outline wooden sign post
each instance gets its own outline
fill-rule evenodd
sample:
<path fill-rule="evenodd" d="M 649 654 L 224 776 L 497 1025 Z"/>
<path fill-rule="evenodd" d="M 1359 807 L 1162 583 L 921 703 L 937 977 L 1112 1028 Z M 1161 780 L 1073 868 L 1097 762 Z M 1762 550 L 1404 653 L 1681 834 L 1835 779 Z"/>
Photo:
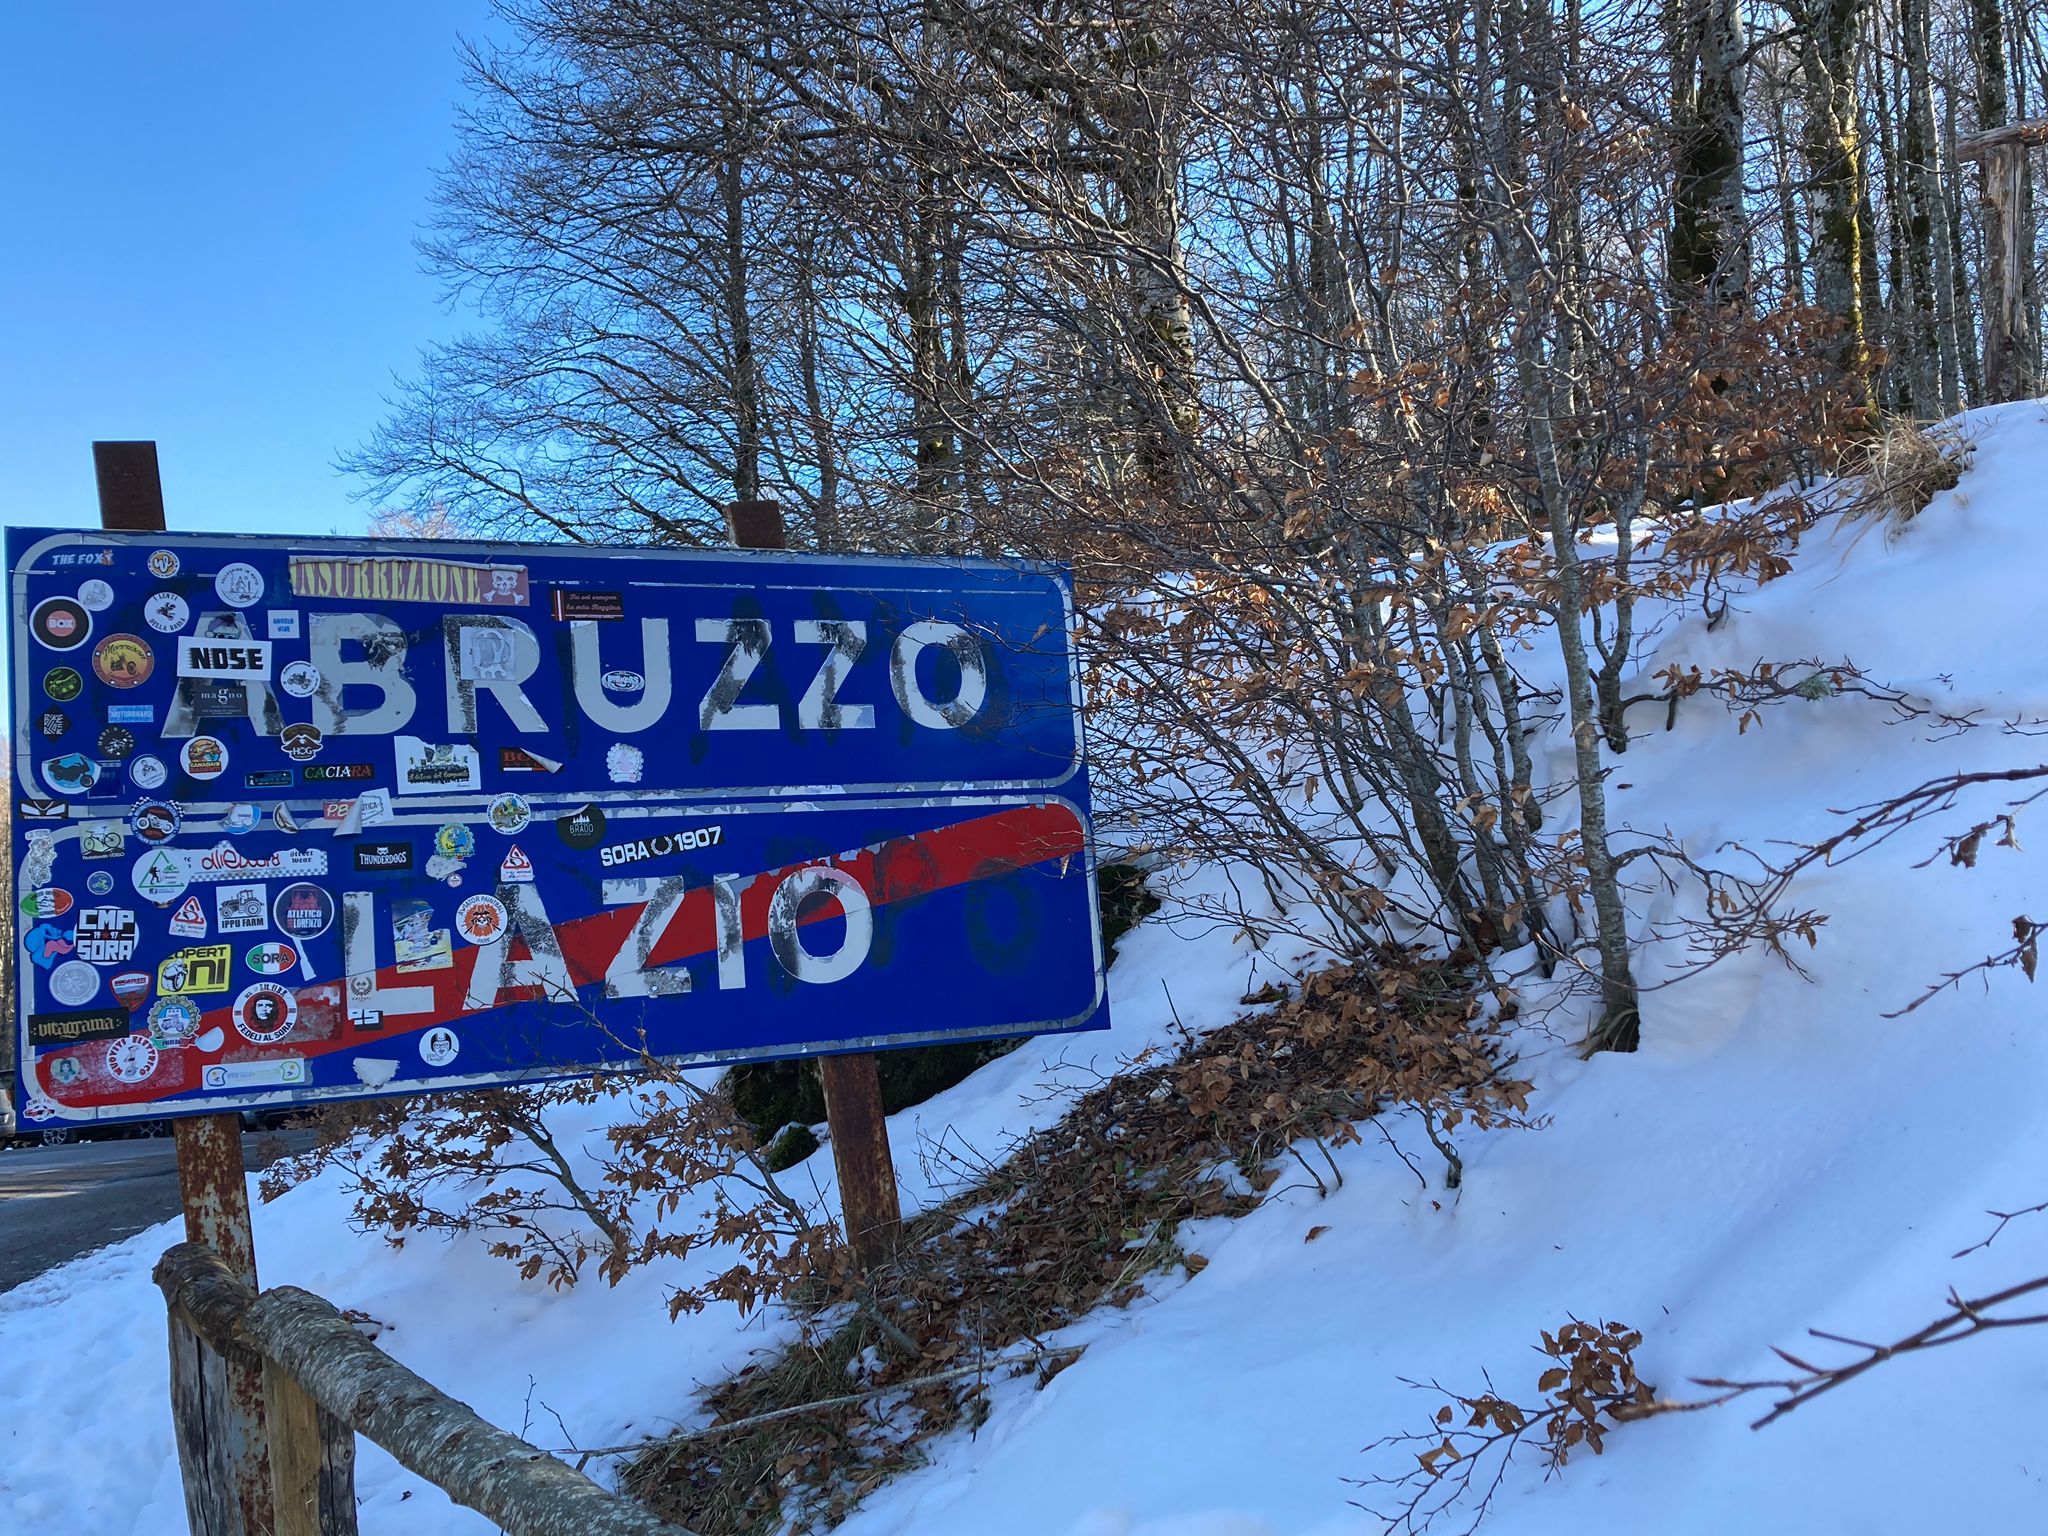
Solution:
<path fill-rule="evenodd" d="M 877 1057 L 871 1052 L 822 1056 L 818 1060 L 847 1239 L 859 1268 L 868 1272 L 887 1261 L 894 1249 L 901 1231 L 900 1202 L 881 1098 Z M 726 510 L 729 535 L 737 548 L 786 549 L 786 536 L 780 508 L 774 501 L 734 501 Z"/>
<path fill-rule="evenodd" d="M 254 1238 L 242 1155 L 240 1115 L 230 1113 L 177 1119 L 172 1122 L 187 1240 L 211 1248 L 245 1286 L 257 1290 Z M 223 1360 L 229 1397 L 217 1422 L 225 1433 L 243 1536 L 269 1536 L 275 1528 L 262 1372 L 257 1366 Z M 166 521 L 156 446 L 153 441 L 106 441 L 93 443 L 101 526 L 112 531 L 165 531 Z"/>

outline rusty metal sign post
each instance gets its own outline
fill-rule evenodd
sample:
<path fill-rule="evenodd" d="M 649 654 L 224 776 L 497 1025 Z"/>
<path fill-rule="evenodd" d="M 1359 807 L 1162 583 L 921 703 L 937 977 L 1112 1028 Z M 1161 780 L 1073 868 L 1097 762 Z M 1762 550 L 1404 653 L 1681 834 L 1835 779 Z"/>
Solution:
<path fill-rule="evenodd" d="M 848 1242 L 860 1270 L 871 1271 L 886 1261 L 895 1249 L 901 1227 L 900 1199 L 882 1104 L 877 1057 L 872 1051 L 824 1056 L 818 1059 L 834 1161 L 840 1185 L 843 1221 Z M 726 512 L 729 535 L 736 547 L 780 550 L 788 547 L 779 503 L 755 500 L 731 503 Z"/>
<path fill-rule="evenodd" d="M 173 1124 L 181 1199 L 187 1240 L 207 1246 L 252 1291 L 258 1288 L 253 1230 L 242 1153 L 240 1116 L 232 1113 L 176 1119 Z M 230 1396 L 217 1421 L 224 1431 L 230 1479 L 238 1494 L 240 1529 L 248 1536 L 266 1536 L 275 1528 L 263 1379 L 260 1367 L 224 1359 L 218 1361 Z M 116 531 L 159 532 L 167 530 L 156 444 L 152 441 L 101 441 L 93 444 L 101 527 Z"/>

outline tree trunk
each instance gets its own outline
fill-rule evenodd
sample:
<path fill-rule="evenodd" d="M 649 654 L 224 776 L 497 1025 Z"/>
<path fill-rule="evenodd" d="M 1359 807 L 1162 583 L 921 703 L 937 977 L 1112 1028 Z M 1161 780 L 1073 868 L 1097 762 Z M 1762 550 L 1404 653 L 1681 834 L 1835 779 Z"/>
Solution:
<path fill-rule="evenodd" d="M 1902 0 L 1900 13 L 1905 77 L 1903 156 L 1910 211 L 1908 234 L 1914 280 L 1915 330 L 1932 388 L 1918 403 L 1923 412 L 1945 415 L 1956 410 L 1958 372 L 1947 199 L 1943 188 L 1934 107 L 1934 88 L 1929 61 L 1930 21 L 1928 0 Z"/>
<path fill-rule="evenodd" d="M 1741 0 L 1685 0 L 1682 13 L 1688 52 L 1696 64 L 1696 88 L 1674 95 L 1687 114 L 1673 120 L 1678 139 L 1674 221 L 1669 258 L 1673 281 L 1682 287 L 1702 291 L 1724 306 L 1745 304 L 1750 280 L 1750 251 L 1742 173 L 1746 104 L 1745 30 Z"/>
<path fill-rule="evenodd" d="M 1843 369 L 1861 373 L 1867 362 L 1864 252 L 1865 227 L 1860 216 L 1864 190 L 1858 83 L 1866 0 L 1814 0 L 1800 38 L 1800 53 L 1809 93 L 1803 145 L 1809 167 L 1809 204 L 1815 226 L 1810 248 L 1815 304 L 1838 322 L 1836 357 Z"/>

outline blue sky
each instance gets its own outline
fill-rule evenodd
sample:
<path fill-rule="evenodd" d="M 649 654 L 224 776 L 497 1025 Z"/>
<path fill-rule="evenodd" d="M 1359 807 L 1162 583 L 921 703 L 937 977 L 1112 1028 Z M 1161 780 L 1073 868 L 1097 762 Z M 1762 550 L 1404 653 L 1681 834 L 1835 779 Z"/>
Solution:
<path fill-rule="evenodd" d="M 156 438 L 172 528 L 318 533 L 360 531 L 370 512 L 332 462 L 376 425 L 394 373 L 410 372 L 420 345 L 457 329 L 411 245 L 429 210 L 433 171 L 446 159 L 461 94 L 456 39 L 481 34 L 489 19 L 486 0 L 362 0 L 322 7 L 208 0 L 186 5 L 115 3 L 10 6 L 0 37 L 9 75 L 0 99 L 0 522 L 89 526 L 97 521 L 90 448 L 94 438 Z"/>

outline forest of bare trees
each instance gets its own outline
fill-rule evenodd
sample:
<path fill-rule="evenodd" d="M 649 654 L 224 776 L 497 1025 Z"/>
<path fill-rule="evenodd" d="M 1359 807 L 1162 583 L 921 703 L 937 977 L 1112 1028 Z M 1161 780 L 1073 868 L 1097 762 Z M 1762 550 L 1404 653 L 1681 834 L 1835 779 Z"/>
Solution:
<path fill-rule="evenodd" d="M 1669 863 L 1668 850 L 1610 835 L 1603 768 L 1690 683 L 1637 677 L 1634 603 L 1773 574 L 1811 509 L 1798 499 L 1740 500 L 1832 469 L 1887 422 L 2030 393 L 2041 367 L 2032 194 L 1988 198 L 1970 141 L 2044 110 L 2048 65 L 2038 8 L 2012 0 L 1581 5 L 1578 0 L 1255 0 L 1234 6 L 1153 0 L 506 0 L 497 43 L 470 53 L 471 93 L 426 256 L 477 317 L 471 335 L 429 353 L 350 466 L 396 514 L 495 536 L 681 544 L 720 541 L 726 502 L 778 499 L 803 547 L 1068 559 L 1087 603 L 1103 793 L 1152 847 L 1243 858 L 1360 954 L 1439 934 L 1475 957 L 1529 943 L 1599 992 L 1593 1046 L 1634 1044 L 1628 875 Z M 1578 759 L 1558 812 L 1526 752 L 1537 723 L 1562 717 Z M 1566 686 L 1533 691 L 1517 657 L 1556 646 Z M 2009 276 L 2014 305 L 1988 346 L 1989 298 Z"/>

